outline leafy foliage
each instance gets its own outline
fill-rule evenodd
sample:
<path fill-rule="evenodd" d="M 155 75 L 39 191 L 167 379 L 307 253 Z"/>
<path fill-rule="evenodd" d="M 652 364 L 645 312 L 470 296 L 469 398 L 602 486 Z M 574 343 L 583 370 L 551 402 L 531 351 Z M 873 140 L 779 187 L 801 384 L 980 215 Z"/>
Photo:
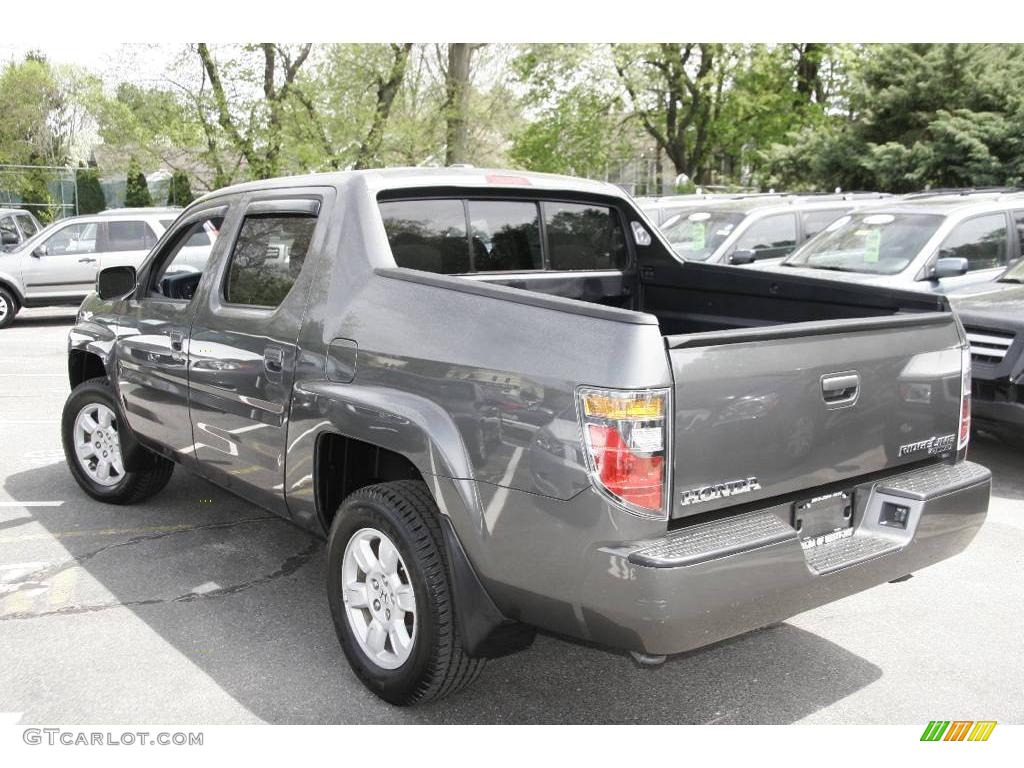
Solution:
<path fill-rule="evenodd" d="M 539 170 L 638 183 L 641 176 L 664 187 L 683 174 L 691 184 L 802 189 L 885 189 L 896 192 L 931 186 L 1024 184 L 1024 46 L 947 44 L 841 45 L 818 43 L 742 44 L 682 43 L 630 44 L 208 44 L 185 45 L 161 82 L 137 83 L 129 73 L 105 83 L 79 69 L 54 66 L 35 53 L 0 69 L 0 101 L 6 108 L 0 127 L 0 164 L 64 165 L 86 158 L 94 147 L 104 169 L 122 173 L 134 157 L 137 167 L 170 170 L 172 201 L 182 203 L 194 193 L 247 179 L 294 173 L 392 165 L 440 165 L 458 162 Z M 22 186 L 37 199 L 45 199 L 43 184 L 6 181 L 15 196 Z M 85 173 L 79 181 L 79 206 L 97 180 Z M 144 196 L 136 168 L 132 169 L 133 195 Z"/>

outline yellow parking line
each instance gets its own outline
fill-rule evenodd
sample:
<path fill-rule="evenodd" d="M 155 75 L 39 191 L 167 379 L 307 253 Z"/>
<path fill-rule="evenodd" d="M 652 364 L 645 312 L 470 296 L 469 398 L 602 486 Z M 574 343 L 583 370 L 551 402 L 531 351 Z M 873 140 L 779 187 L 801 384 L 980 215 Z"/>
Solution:
<path fill-rule="evenodd" d="M 74 568 L 70 568 L 56 573 L 49 582 L 49 587 L 48 602 L 51 609 L 58 609 L 68 604 L 71 600 L 78 577 L 78 571 Z"/>
<path fill-rule="evenodd" d="M 85 537 L 96 536 L 127 535 L 143 535 L 153 533 L 159 533 L 183 531 L 199 528 L 192 525 L 175 525 L 173 526 L 157 526 L 141 528 L 104 529 L 94 530 L 84 530 L 30 534 L 19 536 L 0 537 L 0 544 L 15 543 L 26 541 Z"/>
<path fill-rule="evenodd" d="M 32 602 L 24 591 L 16 591 L 7 595 L 1 600 L 3 606 L 0 610 L 0 616 L 4 616 L 14 614 L 20 614 L 29 612 L 32 606 Z"/>

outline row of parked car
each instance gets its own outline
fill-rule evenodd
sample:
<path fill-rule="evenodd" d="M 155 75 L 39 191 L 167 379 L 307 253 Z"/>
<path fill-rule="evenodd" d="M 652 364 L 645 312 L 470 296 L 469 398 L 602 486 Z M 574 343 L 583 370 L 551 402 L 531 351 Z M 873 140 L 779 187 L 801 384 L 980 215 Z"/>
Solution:
<path fill-rule="evenodd" d="M 965 326 L 972 352 L 975 425 L 1017 446 L 1024 445 L 1024 192 L 1012 189 L 954 189 L 897 196 L 863 193 L 800 196 L 796 195 L 682 196 L 638 200 L 682 259 L 874 285 L 881 290 L 904 290 L 945 294 Z"/>

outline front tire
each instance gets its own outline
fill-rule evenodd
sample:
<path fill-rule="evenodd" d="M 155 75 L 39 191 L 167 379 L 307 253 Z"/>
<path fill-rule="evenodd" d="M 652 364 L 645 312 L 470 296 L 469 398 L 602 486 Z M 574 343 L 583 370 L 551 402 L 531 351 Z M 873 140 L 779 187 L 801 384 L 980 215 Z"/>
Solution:
<path fill-rule="evenodd" d="M 170 479 L 174 466 L 173 462 L 151 453 L 146 456 L 145 466 L 135 471 L 126 471 L 121 457 L 120 421 L 111 386 L 107 379 L 100 377 L 78 384 L 66 401 L 62 417 L 62 441 L 67 463 L 76 482 L 92 498 L 112 504 L 131 504 L 147 499 L 161 490 Z"/>
<path fill-rule="evenodd" d="M 335 515 L 328 542 L 328 598 L 338 638 L 354 672 L 369 689 L 387 702 L 401 706 L 422 703 L 450 695 L 477 679 L 485 660 L 467 657 L 461 643 L 436 506 L 424 482 L 396 481 L 365 487 L 348 496 Z"/>
<path fill-rule="evenodd" d="M 0 329 L 6 328 L 12 324 L 16 315 L 20 309 L 16 297 L 6 287 L 0 286 Z"/>

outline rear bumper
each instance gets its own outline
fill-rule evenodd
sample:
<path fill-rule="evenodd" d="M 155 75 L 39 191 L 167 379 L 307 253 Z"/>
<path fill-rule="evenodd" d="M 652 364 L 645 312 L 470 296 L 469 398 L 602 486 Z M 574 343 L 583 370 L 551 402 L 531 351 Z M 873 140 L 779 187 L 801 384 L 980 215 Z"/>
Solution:
<path fill-rule="evenodd" d="M 789 504 L 674 530 L 660 539 L 604 546 L 595 551 L 582 587 L 579 617 L 589 639 L 608 645 L 653 654 L 676 654 L 779 621 L 801 612 L 894 579 L 947 558 L 966 548 L 986 517 L 991 484 L 991 473 L 976 463 L 962 462 L 954 465 L 935 465 L 857 488 L 854 535 L 805 550 L 789 520 Z M 905 530 L 878 524 L 884 504 L 897 504 L 910 510 Z"/>

